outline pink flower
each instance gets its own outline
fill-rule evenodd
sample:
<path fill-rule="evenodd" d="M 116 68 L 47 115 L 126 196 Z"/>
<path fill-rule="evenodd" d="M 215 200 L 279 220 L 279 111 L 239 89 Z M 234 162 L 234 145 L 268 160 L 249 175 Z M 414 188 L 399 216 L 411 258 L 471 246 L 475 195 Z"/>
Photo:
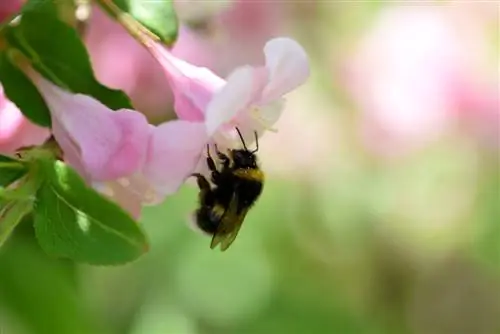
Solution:
<path fill-rule="evenodd" d="M 0 1 L 0 22 L 1 24 L 4 20 L 8 19 L 21 9 L 22 6 L 24 2 L 23 0 L 4 0 Z"/>
<path fill-rule="evenodd" d="M 205 2 L 180 0 L 174 2 L 182 23 L 188 21 L 208 19 L 210 25 L 214 25 L 216 30 L 215 34 L 207 34 L 194 31 L 181 24 L 178 38 L 172 50 L 173 55 L 195 65 L 208 67 L 216 73 L 225 76 L 237 66 L 246 63 L 259 63 L 262 59 L 261 48 L 269 38 L 278 34 L 285 14 L 284 3 L 246 0 L 212 1 Z M 172 95 L 166 84 L 166 79 L 157 61 L 127 33 L 125 29 L 107 15 L 97 6 L 92 6 L 92 12 L 84 38 L 90 54 L 94 70 L 99 81 L 111 87 L 124 90 L 133 102 L 134 108 L 146 115 L 150 121 L 157 122 L 168 119 L 171 111 Z"/>
<path fill-rule="evenodd" d="M 161 121 L 169 118 L 168 112 L 172 103 L 172 93 L 162 88 L 167 86 L 167 82 L 159 64 L 145 49 L 130 36 L 122 26 L 111 18 L 97 6 L 92 6 L 92 11 L 84 37 L 92 62 L 93 68 L 99 81 L 107 86 L 124 90 L 132 100 L 134 108 L 143 113 L 152 121 Z"/>
<path fill-rule="evenodd" d="M 268 42 L 263 49 L 266 60 L 265 66 L 245 66 L 235 69 L 225 81 L 206 68 L 201 68 L 188 63 L 175 57 L 160 45 L 151 43 L 150 48 L 153 54 L 163 66 L 168 77 L 175 97 L 175 109 L 180 119 L 204 122 L 207 136 L 221 146 L 229 147 L 234 146 L 236 137 L 234 131 L 236 126 L 241 131 L 247 145 L 254 141 L 254 131 L 261 135 L 265 130 L 269 130 L 280 117 L 284 104 L 283 96 L 304 83 L 309 75 L 308 57 L 302 47 L 296 42 L 289 38 L 277 38 Z"/>
<path fill-rule="evenodd" d="M 485 54 L 485 33 L 470 16 L 458 16 L 453 13 L 455 8 L 410 6 L 392 7 L 383 12 L 353 54 L 353 58 L 349 65 L 349 75 L 346 81 L 348 90 L 363 113 L 363 134 L 368 147 L 381 154 L 403 153 L 424 145 L 438 138 L 453 126 L 461 115 L 469 114 L 482 123 L 492 123 L 490 115 L 497 107 L 498 95 L 490 84 L 482 84 L 488 81 L 481 72 L 485 72 L 481 59 Z"/>
<path fill-rule="evenodd" d="M 192 156 L 190 138 L 191 134 L 203 135 L 202 125 L 180 120 L 163 124 L 157 127 L 150 125 L 143 114 L 133 110 L 124 109 L 113 111 L 91 97 L 85 95 L 69 93 L 47 81 L 37 74 L 30 75 L 46 100 L 52 115 L 52 132 L 63 151 L 65 161 L 75 168 L 86 180 L 91 185 L 114 200 L 131 213 L 134 217 L 138 217 L 142 206 L 157 204 L 166 196 L 176 191 L 192 171 L 186 164 L 190 162 L 195 163 L 199 157 Z M 202 147 L 195 147 L 198 152 Z"/>
<path fill-rule="evenodd" d="M 205 5 L 198 2 L 181 0 L 174 3 L 182 22 L 200 22 L 208 24 L 208 31 L 200 32 L 181 26 L 179 37 L 171 52 L 175 56 L 195 65 L 208 67 L 217 74 L 225 77 L 236 67 L 242 64 L 255 64 L 263 61 L 261 49 L 270 38 L 280 35 L 283 30 L 285 19 L 289 12 L 285 1 L 261 1 L 247 0 L 207 1 Z M 212 7 L 208 10 L 200 10 L 200 7 Z"/>
<path fill-rule="evenodd" d="M 18 149 L 25 146 L 38 145 L 43 143 L 49 136 L 49 130 L 38 126 L 29 121 L 14 104 L 5 97 L 2 86 L 0 84 L 0 153 L 11 155 Z"/>

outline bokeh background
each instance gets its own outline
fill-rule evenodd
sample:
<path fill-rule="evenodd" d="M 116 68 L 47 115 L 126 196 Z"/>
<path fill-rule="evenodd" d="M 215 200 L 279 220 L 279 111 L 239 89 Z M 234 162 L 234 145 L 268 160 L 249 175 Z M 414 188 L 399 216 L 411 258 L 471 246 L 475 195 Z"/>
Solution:
<path fill-rule="evenodd" d="M 22 226 L 0 255 L 0 334 L 328 334 L 500 334 L 500 314 L 499 37 L 499 3 L 494 1 L 429 1 L 233 0 L 193 1 L 184 0 L 175 2 L 183 25 L 173 54 L 225 76 L 236 66 L 263 61 L 262 47 L 269 38 L 286 35 L 296 38 L 310 53 L 312 72 L 309 82 L 291 94 L 276 134 L 270 133 L 261 140 L 260 160 L 267 175 L 263 196 L 249 214 L 236 242 L 225 252 L 209 250 L 209 239 L 191 230 L 185 222 L 196 206 L 197 189 L 188 185 L 161 205 L 145 209 L 142 220 L 151 241 L 151 251 L 133 264 L 115 268 L 83 266 L 47 258 L 35 245 L 29 226 Z M 171 94 L 162 70 L 149 55 L 96 7 L 81 29 L 99 79 L 107 85 L 125 90 L 132 98 L 136 107 L 156 123 L 172 118 Z"/>

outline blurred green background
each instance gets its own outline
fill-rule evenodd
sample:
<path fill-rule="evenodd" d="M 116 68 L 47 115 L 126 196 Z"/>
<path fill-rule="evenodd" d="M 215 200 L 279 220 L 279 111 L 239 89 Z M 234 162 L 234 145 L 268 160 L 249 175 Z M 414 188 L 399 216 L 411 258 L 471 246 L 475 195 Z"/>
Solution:
<path fill-rule="evenodd" d="M 225 2 L 215 9 L 207 5 L 195 13 L 185 11 L 184 22 L 195 27 L 195 35 L 206 43 L 215 43 L 219 32 L 243 21 L 220 16 L 240 17 L 234 6 L 254 17 L 241 30 L 244 36 L 256 36 L 259 28 L 274 26 L 255 43 L 258 53 L 269 36 L 285 34 L 296 37 L 310 53 L 312 70 L 310 81 L 291 95 L 276 133 L 262 138 L 260 159 L 267 177 L 262 198 L 249 214 L 235 243 L 224 253 L 209 248 L 209 239 L 191 230 L 185 222 L 197 204 L 197 189 L 189 184 L 158 207 L 145 208 L 142 220 L 151 242 L 151 251 L 131 265 L 113 268 L 78 265 L 45 257 L 36 244 L 29 223 L 21 227 L 0 253 L 0 334 L 265 334 L 269 333 L 310 334 L 336 333 L 341 334 L 500 334 L 500 208 L 498 140 L 498 4 L 483 2 L 408 2 L 283 1 L 269 2 L 242 0 Z M 215 58 L 212 68 L 223 75 L 242 59 L 241 50 L 231 60 Z M 427 114 L 445 106 L 432 100 L 448 92 L 446 109 L 438 123 Z M 394 92 L 408 104 L 396 107 L 379 96 Z M 458 33 L 458 44 L 445 38 L 440 23 Z M 367 35 L 380 50 L 361 47 Z M 420 91 L 438 81 L 447 89 Z M 477 36 L 484 40 L 484 53 L 478 58 Z M 437 40 L 430 46 L 414 38 L 421 35 L 423 41 Z M 370 131 L 369 144 L 360 130 Z M 406 111 L 411 122 L 399 120 Z M 88 43 L 97 65 L 99 58 Z M 140 100 L 141 93 L 128 92 Z M 410 58 L 416 54 L 422 56 L 413 62 Z M 456 66 L 447 67 L 460 57 Z"/>

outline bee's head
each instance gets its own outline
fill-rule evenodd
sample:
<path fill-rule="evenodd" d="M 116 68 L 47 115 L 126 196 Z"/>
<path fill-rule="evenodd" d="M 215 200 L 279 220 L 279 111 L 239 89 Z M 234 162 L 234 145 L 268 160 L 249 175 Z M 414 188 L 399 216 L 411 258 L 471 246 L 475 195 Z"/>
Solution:
<path fill-rule="evenodd" d="M 237 150 L 232 150 L 232 157 L 235 165 L 239 168 L 257 168 L 257 162 L 256 155 L 251 151 L 249 151 L 245 149 L 239 149 Z"/>
<path fill-rule="evenodd" d="M 254 154 L 259 150 L 258 143 L 258 136 L 257 132 L 254 132 L 256 145 L 256 149 L 252 151 L 248 150 L 247 146 L 239 129 L 237 127 L 236 130 L 240 138 L 243 145 L 243 149 L 236 149 L 231 151 L 232 157 L 235 165 L 239 168 L 258 168 L 257 163 L 256 155 Z"/>

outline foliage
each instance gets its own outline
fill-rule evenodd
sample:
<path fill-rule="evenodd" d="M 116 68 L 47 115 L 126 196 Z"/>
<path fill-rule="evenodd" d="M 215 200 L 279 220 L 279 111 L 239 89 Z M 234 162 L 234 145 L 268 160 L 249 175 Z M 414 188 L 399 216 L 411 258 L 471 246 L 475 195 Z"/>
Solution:
<path fill-rule="evenodd" d="M 51 256 L 68 257 L 74 260 L 94 264 L 120 264 L 134 260 L 148 249 L 146 238 L 138 224 L 117 205 L 87 186 L 78 174 L 63 162 L 57 160 L 53 146 L 48 145 L 44 147 L 28 149 L 17 159 L 0 155 L 1 184 L 0 213 L 2 218 L 1 241 L 5 241 L 22 218 L 33 210 L 34 224 L 37 237 L 41 245 Z M 129 98 L 121 91 L 108 88 L 97 81 L 92 69 L 88 53 L 76 29 L 62 20 L 61 11 L 66 8 L 59 2 L 31 0 L 21 10 L 22 16 L 21 21 L 4 27 L 1 32 L 9 45 L 0 53 L 0 78 L 6 94 L 20 109 L 27 118 L 40 126 L 51 127 L 50 112 L 38 90 L 25 73 L 16 63 L 28 63 L 51 82 L 72 92 L 90 95 L 112 109 L 132 108 Z M 169 2 L 145 4 L 135 1 L 119 3 L 122 8 L 171 43 L 176 39 L 177 19 Z M 165 30 L 165 22 L 171 22 Z"/>
<path fill-rule="evenodd" d="M 311 334 L 498 333 L 500 305 L 500 230 L 498 154 L 454 134 L 402 159 L 380 160 L 361 149 L 355 136 L 361 128 L 358 111 L 348 103 L 342 105 L 344 113 L 336 112 L 338 101 L 348 101 L 340 81 L 330 79 L 329 62 L 340 55 L 323 54 L 334 45 L 344 46 L 374 16 L 388 6 L 383 0 L 352 5 L 319 2 L 308 4 L 289 2 L 290 25 L 297 26 L 314 58 L 315 74 L 311 91 L 288 105 L 303 110 L 307 117 L 300 120 L 291 137 L 280 142 L 279 148 L 261 160 L 265 170 L 290 166 L 289 156 L 300 156 L 293 175 L 269 172 L 262 197 L 248 215 L 237 242 L 228 253 L 210 252 L 207 238 L 195 234 L 184 225 L 196 204 L 198 190 L 188 185 L 159 205 L 145 209 L 140 222 L 90 185 L 82 174 L 61 159 L 59 149 L 51 137 L 43 146 L 25 147 L 13 154 L 0 155 L 0 334 L 162 334 L 265 334 L 270 333 Z M 6 95 L 32 123 L 50 129 L 53 125 L 49 108 L 25 69 L 29 65 L 52 83 L 73 93 L 92 96 L 112 110 L 133 109 L 131 100 L 123 91 L 108 87 L 97 79 L 80 29 L 65 7 L 70 1 L 28 0 L 22 9 L 20 21 L 0 25 L 0 82 Z M 95 0 L 98 5 L 127 29 L 141 28 L 159 38 L 167 47 L 176 44 L 180 23 L 171 1 Z M 219 58 L 226 59 L 218 43 L 237 31 L 212 32 L 211 22 L 199 23 Z M 339 133 L 335 140 L 302 130 L 325 110 L 328 114 L 325 124 L 328 134 Z M 296 138 L 326 148 L 324 156 L 291 144 Z"/>

